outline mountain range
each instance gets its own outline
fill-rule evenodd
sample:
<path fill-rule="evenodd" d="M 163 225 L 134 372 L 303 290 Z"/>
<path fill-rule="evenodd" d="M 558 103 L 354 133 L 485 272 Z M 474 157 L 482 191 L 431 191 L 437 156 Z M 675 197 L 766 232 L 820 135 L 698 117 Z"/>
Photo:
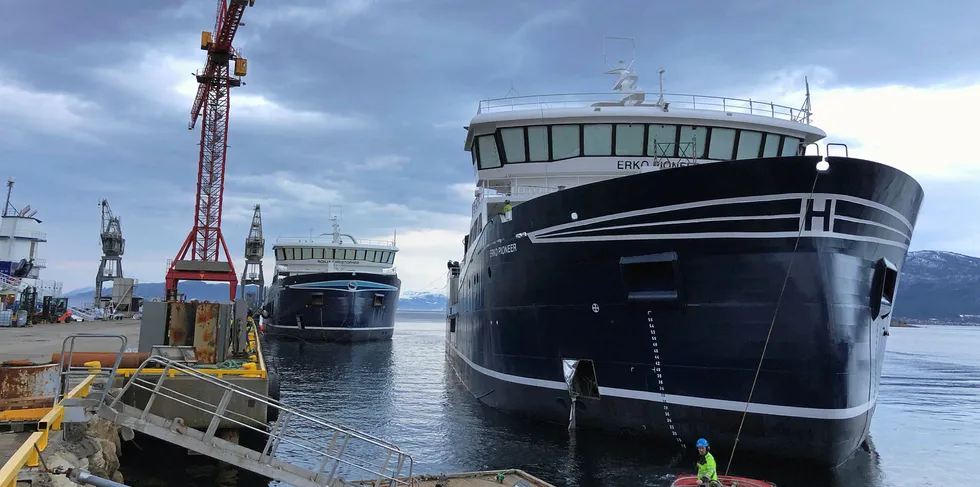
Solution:
<path fill-rule="evenodd" d="M 398 309 L 404 311 L 444 311 L 446 304 L 446 296 L 438 293 L 419 291 L 402 291 L 400 295 Z M 228 283 L 213 283 L 197 281 L 182 281 L 179 285 L 179 290 L 189 299 L 195 299 L 203 301 L 228 301 Z M 165 282 L 149 283 L 140 282 L 136 287 L 134 294 L 147 300 L 154 298 L 162 298 L 165 294 Z M 72 290 L 64 295 L 69 298 L 69 304 L 73 306 L 87 306 L 93 301 L 95 286 Z M 111 296 L 111 286 L 103 289 L 103 296 Z M 257 292 L 258 286 L 247 286 L 246 292 Z"/>
<path fill-rule="evenodd" d="M 980 258 L 944 251 L 923 250 L 910 252 L 901 274 L 894 312 L 895 317 L 919 320 L 937 319 L 959 321 L 980 321 Z M 441 311 L 445 309 L 447 297 L 443 293 L 402 291 L 399 301 L 399 309 L 406 311 Z M 228 284 L 186 281 L 180 284 L 181 291 L 190 299 L 221 301 L 228 299 Z M 135 295 L 150 299 L 164 296 L 164 283 L 139 283 Z M 94 287 L 73 290 L 66 294 L 73 305 L 86 304 L 92 301 Z M 976 315 L 964 319 L 963 315 Z"/>

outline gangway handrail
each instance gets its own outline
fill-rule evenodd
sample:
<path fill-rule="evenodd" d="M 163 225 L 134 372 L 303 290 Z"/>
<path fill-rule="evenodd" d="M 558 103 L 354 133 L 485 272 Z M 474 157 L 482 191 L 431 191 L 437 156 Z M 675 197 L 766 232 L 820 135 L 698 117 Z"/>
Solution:
<path fill-rule="evenodd" d="M 392 485 L 410 485 L 414 464 L 412 457 L 390 442 L 313 415 L 294 409 L 279 401 L 201 372 L 185 364 L 155 354 L 148 358 L 132 373 L 131 377 L 107 406 L 117 412 L 120 403 L 133 386 L 151 393 L 142 409 L 140 420 L 146 420 L 158 395 L 209 415 L 211 420 L 204 437 L 205 442 L 212 438 L 222 420 L 244 427 L 268 436 L 260 458 L 269 463 L 273 459 L 280 444 L 287 444 L 318 454 L 322 460 L 319 469 L 311 480 L 318 483 L 325 469 L 331 462 L 335 462 L 324 485 L 330 485 L 340 464 L 370 473 L 380 481 L 392 482 Z M 294 419 L 306 420 L 316 426 L 332 430 L 333 434 L 326 451 L 288 438 L 285 433 L 286 427 Z M 204 382 L 223 391 L 219 404 L 215 405 L 164 386 L 165 379 L 179 374 Z M 227 408 L 235 394 L 279 409 L 280 413 L 271 431 L 266 430 L 264 424 Z M 351 439 L 359 440 L 382 450 L 381 454 L 388 453 L 384 463 L 378 464 L 352 455 L 344 456 Z M 401 479 L 406 459 L 408 463 L 408 483 Z M 388 467 L 392 456 L 396 456 L 397 465 Z M 181 398 L 186 398 L 210 407 L 203 407 Z M 163 372 L 149 371 L 162 366 Z M 237 420 L 231 415 L 242 417 L 247 421 Z M 154 379 L 143 378 L 149 375 Z"/>
<path fill-rule="evenodd" d="M 123 335 L 88 333 L 78 333 L 67 336 L 64 340 L 59 361 L 59 379 L 56 390 L 55 402 L 61 401 L 63 392 L 73 387 L 70 383 L 72 376 L 81 376 L 85 377 L 92 375 L 106 377 L 106 384 L 99 399 L 100 403 L 105 401 L 109 391 L 113 384 L 120 364 L 128 344 L 128 339 Z M 86 366 L 72 367 L 75 340 L 79 338 L 89 338 L 116 339 L 120 340 L 120 346 L 113 364 L 111 368 L 107 368 L 101 365 L 94 367 Z"/>

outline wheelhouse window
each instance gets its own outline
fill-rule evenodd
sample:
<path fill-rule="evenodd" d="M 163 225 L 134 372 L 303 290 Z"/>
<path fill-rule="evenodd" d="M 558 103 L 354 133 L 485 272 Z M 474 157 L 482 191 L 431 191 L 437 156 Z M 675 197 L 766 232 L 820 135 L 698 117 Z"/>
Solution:
<path fill-rule="evenodd" d="M 276 248 L 275 251 L 276 258 L 280 260 L 285 260 L 285 249 L 281 248 Z"/>
<path fill-rule="evenodd" d="M 480 169 L 489 169 L 501 167 L 501 162 L 494 135 L 490 134 L 477 137 L 478 160 Z"/>
<path fill-rule="evenodd" d="M 356 253 L 355 260 L 365 260 L 365 250 L 357 250 Z"/>
<path fill-rule="evenodd" d="M 768 133 L 765 135 L 765 139 L 762 157 L 766 158 L 775 157 L 779 155 L 780 136 L 775 134 Z"/>
<path fill-rule="evenodd" d="M 586 124 L 584 127 L 584 155 L 589 156 L 607 156 L 612 154 L 612 124 Z"/>
<path fill-rule="evenodd" d="M 732 159 L 734 149 L 736 130 L 728 128 L 714 127 L 711 131 L 708 159 L 723 160 L 728 160 Z"/>
<path fill-rule="evenodd" d="M 549 160 L 548 133 L 548 126 L 532 126 L 527 128 L 527 134 L 529 158 L 531 162 L 541 162 Z"/>
<path fill-rule="evenodd" d="M 518 127 L 516 128 L 503 128 L 500 132 L 503 143 L 505 156 L 508 163 L 515 163 L 526 162 L 524 127 Z"/>
<path fill-rule="evenodd" d="M 760 132 L 745 130 L 740 130 L 738 145 L 736 156 L 736 160 L 756 158 L 759 157 L 762 142 L 763 134 Z"/>
<path fill-rule="evenodd" d="M 551 127 L 552 143 L 552 160 L 558 160 L 581 156 L 580 125 L 555 125 Z"/>
<path fill-rule="evenodd" d="M 798 154 L 800 143 L 800 139 L 788 136 L 783 138 L 783 145 L 781 153 L 781 156 L 787 157 L 788 156 L 794 156 Z"/>
<path fill-rule="evenodd" d="M 376 250 L 367 250 L 365 260 L 372 262 L 376 262 L 377 252 Z"/>
<path fill-rule="evenodd" d="M 615 150 L 615 154 L 625 156 L 642 156 L 644 153 L 644 140 L 645 124 L 616 124 Z"/>
<path fill-rule="evenodd" d="M 802 139 L 754 130 L 717 127 L 663 124 L 622 123 L 601 123 L 597 124 L 566 124 L 499 128 L 497 134 L 476 136 L 474 151 L 479 169 L 500 168 L 504 163 L 549 162 L 584 156 L 642 156 L 690 159 L 739 160 L 763 157 L 796 156 L 800 151 Z M 353 259 L 340 248 L 336 255 L 337 259 Z M 378 255 L 376 262 L 389 262 L 387 257 Z M 310 258 L 301 256 L 302 250 L 296 250 L 295 258 Z M 284 253 L 283 258 L 290 259 L 292 254 Z"/>
<path fill-rule="evenodd" d="M 702 127 L 682 126 L 680 129 L 680 144 L 678 148 L 678 157 L 695 157 L 699 159 L 703 159 L 705 154 L 705 148 L 707 141 L 707 127 Z"/>
<path fill-rule="evenodd" d="M 312 259 L 313 257 L 313 249 L 309 247 L 307 247 L 302 249 L 302 259 L 307 260 Z"/>
<path fill-rule="evenodd" d="M 323 259 L 324 257 L 324 253 L 325 249 L 323 248 L 314 248 L 313 251 L 313 258 L 316 259 Z"/>
<path fill-rule="evenodd" d="M 675 157 L 676 151 L 677 126 L 671 125 L 662 125 L 652 124 L 649 126 L 648 141 L 648 154 L 657 157 Z"/>

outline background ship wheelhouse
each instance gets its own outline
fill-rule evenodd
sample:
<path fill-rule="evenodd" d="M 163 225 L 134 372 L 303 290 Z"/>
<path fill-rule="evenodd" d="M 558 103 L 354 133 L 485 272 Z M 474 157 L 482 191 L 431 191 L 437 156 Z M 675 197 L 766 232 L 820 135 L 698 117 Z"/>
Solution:
<path fill-rule="evenodd" d="M 801 109 L 740 99 L 664 94 L 662 86 L 656 101 L 648 103 L 629 64 L 606 71 L 617 76 L 618 100 L 608 101 L 608 95 L 557 95 L 483 101 L 467 129 L 465 149 L 471 152 L 477 178 L 470 233 L 463 238 L 463 262 L 450 262 L 446 336 L 448 360 L 469 390 L 488 405 L 559 422 L 657 438 L 686 445 L 707 436 L 719 456 L 733 445 L 739 429 L 738 450 L 839 465 L 864 442 L 871 423 L 899 272 L 903 264 L 924 192 L 907 174 L 879 163 L 846 157 L 823 157 L 815 143 L 827 135 L 810 124 L 809 91 Z M 829 164 L 829 171 L 817 171 L 817 163 Z M 502 213 L 507 199 L 514 209 Z"/>
<path fill-rule="evenodd" d="M 358 239 L 340 232 L 338 219 L 333 217 L 333 232 L 329 238 L 316 237 L 304 238 L 279 238 L 273 248 L 276 261 L 275 271 L 266 302 L 263 307 L 267 333 L 271 336 L 281 335 L 319 341 L 363 341 L 386 340 L 392 337 L 401 283 L 393 263 L 398 250 L 395 240 L 385 241 Z"/>

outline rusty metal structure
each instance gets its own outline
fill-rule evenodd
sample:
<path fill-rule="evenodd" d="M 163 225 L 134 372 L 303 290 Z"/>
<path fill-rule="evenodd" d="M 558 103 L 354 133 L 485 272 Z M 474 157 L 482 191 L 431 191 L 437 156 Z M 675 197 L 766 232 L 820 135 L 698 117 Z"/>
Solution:
<path fill-rule="evenodd" d="M 8 361 L 0 365 L 0 412 L 13 410 L 32 409 L 49 407 L 53 405 L 59 376 L 57 363 L 37 364 L 27 361 Z"/>

